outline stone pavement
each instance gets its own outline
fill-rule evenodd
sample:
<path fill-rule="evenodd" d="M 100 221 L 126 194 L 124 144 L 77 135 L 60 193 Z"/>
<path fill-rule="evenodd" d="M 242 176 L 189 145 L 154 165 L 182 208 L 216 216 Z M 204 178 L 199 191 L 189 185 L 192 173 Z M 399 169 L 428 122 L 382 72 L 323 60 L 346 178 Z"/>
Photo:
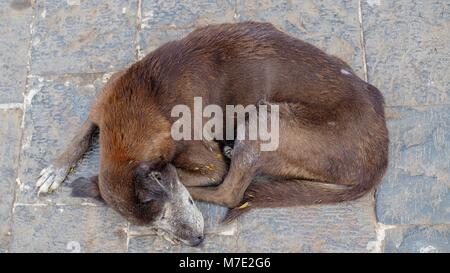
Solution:
<path fill-rule="evenodd" d="M 0 0 L 0 252 L 178 252 L 182 251 L 237 252 L 450 252 L 450 3 L 439 0 L 307 0 L 303 1 L 253 0 L 164 0 Z M 143 228 L 130 225 L 113 211 L 97 201 L 72 198 L 67 185 L 77 177 L 96 173 L 98 166 L 98 145 L 84 158 L 57 193 L 38 198 L 33 190 L 38 173 L 64 148 L 87 115 L 90 105 L 110 74 L 126 67 L 163 43 L 181 37 L 197 27 L 210 23 L 235 22 L 244 20 L 269 21 L 285 31 L 347 61 L 359 75 L 378 87 L 385 95 L 391 142 L 390 149 L 390 166 L 383 183 L 376 192 L 357 201 L 340 204 L 282 209 L 265 209 L 253 211 L 228 227 L 217 224 L 225 212 L 223 208 L 207 204 L 200 204 L 207 226 L 207 238 L 202 248 L 173 246 Z"/>

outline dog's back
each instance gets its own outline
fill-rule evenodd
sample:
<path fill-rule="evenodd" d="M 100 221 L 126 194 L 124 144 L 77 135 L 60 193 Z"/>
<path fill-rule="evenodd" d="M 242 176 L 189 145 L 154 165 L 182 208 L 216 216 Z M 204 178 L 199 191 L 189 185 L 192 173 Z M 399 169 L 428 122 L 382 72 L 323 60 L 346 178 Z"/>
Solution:
<path fill-rule="evenodd" d="M 302 102 L 327 108 L 333 109 L 343 101 L 355 101 L 362 104 L 368 103 L 374 106 L 378 113 L 382 115 L 384 102 L 380 92 L 357 77 L 346 63 L 339 59 L 329 55 L 312 45 L 283 33 L 268 23 L 245 22 L 237 24 L 224 24 L 207 26 L 196 30 L 180 40 L 167 43 L 130 68 L 126 77 L 134 77 L 134 81 L 147 85 L 152 81 L 152 86 L 148 88 L 156 99 L 163 98 L 165 107 L 169 109 L 175 104 L 190 103 L 193 96 L 203 96 L 204 102 L 217 104 L 221 106 L 228 104 L 255 104 L 262 99 L 274 102 Z"/>

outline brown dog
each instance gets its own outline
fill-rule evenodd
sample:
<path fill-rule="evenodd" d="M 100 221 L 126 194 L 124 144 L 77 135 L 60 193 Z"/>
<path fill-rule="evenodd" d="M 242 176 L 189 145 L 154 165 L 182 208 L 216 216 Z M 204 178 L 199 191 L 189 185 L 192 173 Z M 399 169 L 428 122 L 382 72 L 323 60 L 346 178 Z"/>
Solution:
<path fill-rule="evenodd" d="M 92 109 L 88 119 L 65 153 L 44 170 L 38 184 L 41 193 L 58 188 L 70 169 L 84 153 L 96 128 L 100 129 L 100 144 L 101 164 L 98 178 L 80 181 L 74 191 L 80 195 L 99 196 L 128 219 L 144 224 L 155 224 L 167 229 L 175 236 L 194 244 L 201 240 L 198 230 L 200 220 L 180 220 L 172 215 L 175 209 L 186 218 L 191 211 L 182 209 L 191 204 L 189 194 L 175 194 L 184 190 L 178 182 L 177 174 L 194 199 L 234 208 L 229 215 L 229 220 L 253 207 L 278 207 L 337 202 L 359 198 L 379 183 L 386 169 L 388 158 L 388 134 L 385 123 L 383 96 L 376 88 L 360 79 L 346 63 L 309 44 L 283 33 L 268 23 L 244 22 L 246 23 L 213 25 L 198 29 L 182 39 L 165 44 L 126 70 L 113 76 L 103 90 Z M 236 140 L 229 170 L 218 143 L 213 141 L 174 141 L 171 136 L 171 126 L 174 121 L 170 114 L 175 105 L 184 104 L 192 108 L 194 97 L 202 97 L 204 104 L 233 105 L 269 104 L 279 106 L 280 140 L 278 150 L 265 152 L 259 150 L 259 141 Z M 184 222 L 181 229 L 161 220 L 169 214 L 172 221 Z M 167 213 L 169 200 L 181 204 Z M 163 179 L 157 180 L 151 171 L 162 171 Z"/>

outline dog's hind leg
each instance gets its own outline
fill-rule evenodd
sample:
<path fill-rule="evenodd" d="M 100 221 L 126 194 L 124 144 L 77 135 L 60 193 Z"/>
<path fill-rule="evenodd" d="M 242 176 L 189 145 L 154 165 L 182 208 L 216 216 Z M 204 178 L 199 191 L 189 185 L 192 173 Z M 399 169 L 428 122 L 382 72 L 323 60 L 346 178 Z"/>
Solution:
<path fill-rule="evenodd" d="M 279 140 L 278 148 L 273 151 L 261 151 L 259 141 L 242 140 L 236 142 L 229 172 L 223 183 L 215 187 L 193 187 L 187 188 L 194 199 L 218 204 L 233 208 L 237 215 L 251 207 L 276 207 L 306 205 L 321 203 L 332 203 L 355 199 L 366 193 L 380 181 L 387 164 L 387 133 L 382 118 L 367 121 L 374 127 L 378 125 L 379 133 L 372 128 L 366 129 L 354 121 L 349 125 L 345 115 L 336 117 L 325 109 L 319 109 L 300 104 L 284 104 L 280 105 Z M 262 176 L 273 178 L 261 183 L 253 182 L 256 176 Z M 369 131 L 366 138 L 364 129 Z"/>
<path fill-rule="evenodd" d="M 86 120 L 73 139 L 66 150 L 46 168 L 41 171 L 40 176 L 36 184 L 38 195 L 41 193 L 47 193 L 52 191 L 59 187 L 66 177 L 71 169 L 81 158 L 88 149 L 97 126 L 89 120 Z"/>

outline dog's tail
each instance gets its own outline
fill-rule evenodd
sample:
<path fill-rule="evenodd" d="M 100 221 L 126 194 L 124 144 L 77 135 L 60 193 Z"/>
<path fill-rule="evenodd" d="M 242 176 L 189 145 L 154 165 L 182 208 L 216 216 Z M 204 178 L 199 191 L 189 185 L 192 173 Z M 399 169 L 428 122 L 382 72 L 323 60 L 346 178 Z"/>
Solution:
<path fill-rule="evenodd" d="M 254 208 L 285 207 L 318 204 L 334 203 L 353 200 L 363 196 L 368 192 L 381 180 L 381 176 L 376 177 L 367 177 L 367 180 L 354 186 L 335 186 L 337 185 L 304 180 L 280 180 L 260 179 L 253 181 L 245 192 L 243 200 L 239 206 L 229 210 L 223 221 L 226 223 L 230 222 L 245 213 Z"/>

